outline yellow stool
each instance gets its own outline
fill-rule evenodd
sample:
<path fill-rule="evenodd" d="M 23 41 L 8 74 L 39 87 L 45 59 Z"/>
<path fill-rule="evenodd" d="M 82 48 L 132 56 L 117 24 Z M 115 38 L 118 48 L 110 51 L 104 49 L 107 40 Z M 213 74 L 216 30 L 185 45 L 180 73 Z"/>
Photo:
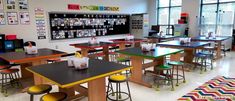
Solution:
<path fill-rule="evenodd" d="M 130 99 L 130 101 L 132 101 L 131 95 L 130 92 L 129 84 L 126 76 L 124 75 L 114 75 L 110 76 L 108 80 L 109 80 L 108 84 L 108 88 L 106 94 L 107 92 L 106 97 L 106 98 L 112 101 L 124 101 Z M 126 82 L 127 86 L 127 88 L 128 92 L 125 92 L 121 91 L 121 87 L 120 84 L 124 82 Z M 109 89 L 113 89 L 110 87 L 112 87 L 112 83 L 115 83 L 116 85 L 116 92 L 113 92 L 113 90 L 110 94 L 109 92 Z M 128 97 L 123 98 L 122 99 L 122 95 L 126 95 Z M 114 97 L 111 96 L 116 96 Z"/>
<path fill-rule="evenodd" d="M 41 101 L 63 101 L 67 98 L 67 94 L 62 92 L 56 92 L 52 93 L 49 93 L 41 97 Z"/>
<path fill-rule="evenodd" d="M 39 85 L 37 85 L 30 87 L 27 91 L 28 94 L 30 94 L 30 101 L 33 101 L 34 97 L 34 95 L 38 95 L 46 93 L 49 93 L 52 89 L 51 85 L 43 84 Z"/>

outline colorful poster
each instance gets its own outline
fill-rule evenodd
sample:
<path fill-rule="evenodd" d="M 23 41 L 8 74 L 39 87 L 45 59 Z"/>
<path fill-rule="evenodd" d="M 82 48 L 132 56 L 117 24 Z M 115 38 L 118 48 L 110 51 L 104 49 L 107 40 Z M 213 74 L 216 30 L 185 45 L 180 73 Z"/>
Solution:
<path fill-rule="evenodd" d="M 98 11 L 120 11 L 120 8 L 118 7 L 113 7 L 105 6 L 101 6 L 87 5 L 72 4 L 68 4 L 68 10 L 83 10 Z"/>
<path fill-rule="evenodd" d="M 28 10 L 28 0 L 19 0 L 19 9 L 22 10 Z"/>
<path fill-rule="evenodd" d="M 4 13 L 2 12 L 0 12 L 0 25 L 5 25 L 6 24 L 5 17 Z"/>
<path fill-rule="evenodd" d="M 17 25 L 18 23 L 18 17 L 16 12 L 8 12 L 7 14 L 8 24 L 11 25 Z"/>
<path fill-rule="evenodd" d="M 16 8 L 16 0 L 6 0 L 6 8 L 9 10 L 15 10 Z"/>
<path fill-rule="evenodd" d="M 24 25 L 29 25 L 30 23 L 30 19 L 29 12 L 21 12 L 19 13 L 20 19 L 20 23 Z"/>
<path fill-rule="evenodd" d="M 45 19 L 44 10 L 41 8 L 37 8 L 35 9 L 35 13 L 36 27 L 38 39 L 46 39 L 46 29 L 45 26 L 46 28 L 45 24 L 46 26 L 45 22 L 46 24 Z"/>
<path fill-rule="evenodd" d="M 3 2 L 3 0 L 0 0 L 0 11 L 3 11 L 4 7 Z"/>

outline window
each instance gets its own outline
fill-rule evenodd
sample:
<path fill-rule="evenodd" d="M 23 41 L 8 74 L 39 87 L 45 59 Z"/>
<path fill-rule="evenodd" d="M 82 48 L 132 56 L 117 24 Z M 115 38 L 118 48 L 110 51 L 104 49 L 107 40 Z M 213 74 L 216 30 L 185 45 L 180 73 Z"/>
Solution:
<path fill-rule="evenodd" d="M 182 0 L 157 0 L 157 19 L 158 25 L 162 26 L 160 27 L 160 31 L 162 31 L 167 34 L 172 34 L 171 29 L 171 25 L 177 24 L 178 23 L 178 19 L 180 19 L 180 15 L 181 11 Z"/>
<path fill-rule="evenodd" d="M 230 36 L 232 35 L 232 31 L 234 22 L 235 6 L 235 0 L 202 0 L 201 3 L 201 9 L 200 26 L 200 34 L 202 35 L 206 35 L 210 32 L 212 32 L 215 34 L 219 36 Z"/>

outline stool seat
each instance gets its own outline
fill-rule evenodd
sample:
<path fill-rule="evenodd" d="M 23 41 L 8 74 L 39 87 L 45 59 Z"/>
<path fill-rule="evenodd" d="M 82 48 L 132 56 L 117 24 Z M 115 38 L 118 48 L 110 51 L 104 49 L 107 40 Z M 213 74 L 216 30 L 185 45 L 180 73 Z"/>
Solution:
<path fill-rule="evenodd" d="M 128 58 L 117 58 L 116 60 L 119 62 L 126 62 L 131 60 Z"/>
<path fill-rule="evenodd" d="M 62 59 L 58 58 L 53 58 L 51 59 L 46 60 L 48 61 L 60 61 Z"/>
<path fill-rule="evenodd" d="M 2 69 L 4 70 L 0 70 L 0 73 L 4 74 L 8 74 L 15 73 L 19 71 L 19 69 Z"/>
<path fill-rule="evenodd" d="M 172 61 L 167 64 L 171 65 L 180 66 L 184 65 L 184 63 L 177 61 Z"/>
<path fill-rule="evenodd" d="M 29 88 L 27 92 L 30 94 L 41 94 L 46 93 L 50 91 L 51 91 L 52 88 L 51 85 L 46 84 L 42 84 L 40 85 L 36 85 Z"/>
<path fill-rule="evenodd" d="M 159 70 L 169 70 L 173 68 L 167 65 L 161 65 L 156 68 L 154 69 Z"/>
<path fill-rule="evenodd" d="M 123 75 L 113 75 L 109 77 L 109 80 L 114 81 L 120 82 L 125 81 L 126 81 L 127 77 Z"/>
<path fill-rule="evenodd" d="M 0 66 L 0 70 L 6 69 L 10 67 L 8 66 Z"/>
<path fill-rule="evenodd" d="M 41 101 L 61 101 L 66 99 L 67 95 L 66 93 L 60 92 L 53 92 L 55 93 L 50 93 L 45 95 L 41 97 Z"/>

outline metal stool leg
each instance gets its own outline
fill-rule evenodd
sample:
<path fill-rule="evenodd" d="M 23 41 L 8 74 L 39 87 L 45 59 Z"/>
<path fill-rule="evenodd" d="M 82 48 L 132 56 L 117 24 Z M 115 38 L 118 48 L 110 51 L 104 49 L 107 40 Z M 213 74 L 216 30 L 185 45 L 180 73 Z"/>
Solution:
<path fill-rule="evenodd" d="M 30 101 L 34 101 L 34 97 L 31 93 L 30 97 Z"/>
<path fill-rule="evenodd" d="M 205 70 L 204 70 L 206 73 L 207 69 L 207 59 L 208 58 L 204 59 L 204 62 Z"/>
<path fill-rule="evenodd" d="M 128 81 L 126 81 L 127 86 L 130 99 L 130 101 L 132 101 L 130 90 Z"/>
<path fill-rule="evenodd" d="M 211 70 L 213 70 L 213 58 L 209 59 L 212 61 L 210 61 L 211 63 Z"/>
<path fill-rule="evenodd" d="M 119 94 L 118 98 L 121 99 L 122 99 L 121 91 L 121 87 L 119 82 L 118 85 L 119 89 L 118 90 Z"/>
<path fill-rule="evenodd" d="M 183 80 L 184 78 L 183 83 L 186 83 L 185 74 L 184 70 L 184 66 L 182 66 L 183 78 Z"/>
<path fill-rule="evenodd" d="M 119 98 L 118 93 L 118 88 L 119 90 L 118 85 L 118 83 L 116 83 L 116 100 L 118 101 L 118 96 Z"/>
<path fill-rule="evenodd" d="M 4 74 L 0 74 L 2 75 L 1 86 L 1 93 L 4 93 Z"/>
<path fill-rule="evenodd" d="M 166 70 L 169 71 L 170 75 L 169 73 L 169 78 L 172 86 L 171 91 L 174 91 L 174 87 L 173 78 L 171 75 L 172 75 L 172 70 Z"/>
<path fill-rule="evenodd" d="M 176 86 L 179 86 L 178 79 L 179 81 L 179 75 L 178 71 L 179 73 L 178 66 L 176 66 L 177 76 L 176 74 L 177 78 L 177 81 Z"/>
<path fill-rule="evenodd" d="M 203 59 L 201 57 L 201 63 L 200 74 L 204 73 L 203 72 Z"/>

